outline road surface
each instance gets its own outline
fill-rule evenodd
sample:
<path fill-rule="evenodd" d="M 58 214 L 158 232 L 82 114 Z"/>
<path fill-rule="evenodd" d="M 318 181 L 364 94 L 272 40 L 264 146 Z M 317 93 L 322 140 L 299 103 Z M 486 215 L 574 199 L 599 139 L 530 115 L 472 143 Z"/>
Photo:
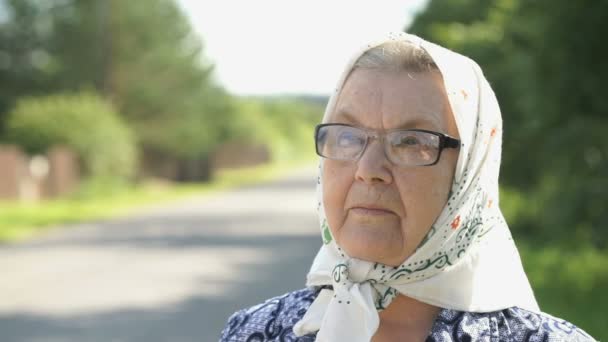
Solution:
<path fill-rule="evenodd" d="M 121 219 L 84 224 L 53 230 L 44 236 L 25 243 L 0 246 L 0 342 L 89 342 L 217 341 L 228 316 L 237 309 L 255 304 L 269 298 L 304 286 L 305 275 L 315 254 L 321 243 L 315 210 L 315 173 L 314 168 L 302 170 L 276 181 L 226 192 L 190 198 L 173 204 L 148 208 Z"/>

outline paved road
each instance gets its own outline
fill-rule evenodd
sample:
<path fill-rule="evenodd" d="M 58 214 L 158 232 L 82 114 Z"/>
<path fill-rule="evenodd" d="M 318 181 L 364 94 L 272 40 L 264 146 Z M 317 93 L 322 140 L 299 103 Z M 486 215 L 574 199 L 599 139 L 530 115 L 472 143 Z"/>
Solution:
<path fill-rule="evenodd" d="M 240 308 L 303 286 L 306 272 L 320 243 L 315 212 L 314 169 L 306 169 L 277 181 L 223 193 L 194 198 L 167 206 L 149 208 L 124 219 L 85 224 L 54 231 L 44 237 L 22 244 L 0 246 L 0 342 L 25 342 L 102 341 L 106 342 L 199 341 L 216 341 L 228 315 Z"/>

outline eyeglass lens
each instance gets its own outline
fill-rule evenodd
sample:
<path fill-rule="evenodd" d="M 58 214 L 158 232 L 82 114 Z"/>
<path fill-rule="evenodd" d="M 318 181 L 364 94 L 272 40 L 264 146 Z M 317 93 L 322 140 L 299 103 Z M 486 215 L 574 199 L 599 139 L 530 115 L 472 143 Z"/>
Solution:
<path fill-rule="evenodd" d="M 440 141 L 440 136 L 427 132 L 404 130 L 402 131 L 394 131 L 387 134 L 384 143 L 387 156 L 392 162 L 401 165 L 426 165 L 434 163 L 438 157 Z M 368 137 L 368 133 L 364 130 L 355 127 L 342 125 L 321 126 L 317 133 L 317 153 L 326 158 L 341 160 L 354 160 L 358 159 L 367 145 Z"/>

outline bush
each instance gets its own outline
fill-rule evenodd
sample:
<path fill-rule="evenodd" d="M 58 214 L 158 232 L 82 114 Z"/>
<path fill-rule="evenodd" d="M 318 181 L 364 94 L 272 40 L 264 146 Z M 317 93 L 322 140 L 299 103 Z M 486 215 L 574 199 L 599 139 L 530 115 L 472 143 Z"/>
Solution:
<path fill-rule="evenodd" d="M 313 135 L 314 125 L 320 122 L 323 112 L 323 106 L 310 100 L 287 97 L 278 97 L 276 98 L 249 98 L 237 100 L 237 118 L 233 135 L 243 140 L 248 140 L 267 145 L 271 148 L 273 161 L 287 161 L 306 160 L 315 156 Z"/>
<path fill-rule="evenodd" d="M 608 303 L 608 299 L 605 295 L 605 290 L 608 285 L 608 257 L 605 252 L 589 245 L 572 248 L 553 246 L 548 244 L 530 243 L 520 238 L 518 245 L 525 268 L 540 306 L 542 310 L 550 314 L 564 319 L 582 328 L 599 341 L 605 341 L 608 337 L 608 328 L 606 324 L 606 307 Z"/>
<path fill-rule="evenodd" d="M 61 144 L 69 146 L 79 155 L 85 176 L 98 179 L 124 180 L 134 175 L 136 168 L 136 148 L 133 134 L 121 119 L 112 106 L 97 95 L 90 93 L 81 93 L 77 94 L 63 94 L 40 97 L 30 97 L 19 100 L 14 109 L 9 113 L 7 123 L 7 134 L 9 141 L 18 144 L 29 153 L 44 153 L 51 145 Z"/>

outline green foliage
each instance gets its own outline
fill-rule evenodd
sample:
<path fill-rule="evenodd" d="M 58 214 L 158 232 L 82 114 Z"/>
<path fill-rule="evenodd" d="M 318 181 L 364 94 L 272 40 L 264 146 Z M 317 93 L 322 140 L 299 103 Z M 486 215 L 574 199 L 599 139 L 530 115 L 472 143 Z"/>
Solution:
<path fill-rule="evenodd" d="M 600 250 L 588 245 L 577 248 L 570 246 L 559 247 L 555 246 L 545 246 L 539 249 L 540 244 L 530 244 L 522 240 L 518 245 L 526 271 L 528 275 L 541 309 L 553 315 L 567 320 L 582 328 L 596 339 L 601 341 L 608 339 L 608 328 L 606 324 L 606 308 L 608 304 L 608 299 L 605 295 L 605 290 L 608 286 L 608 256 Z"/>
<path fill-rule="evenodd" d="M 12 91 L 0 93 L 0 140 L 13 133 L 3 128 L 6 118 L 3 114 L 21 97 L 61 92 L 71 92 L 83 89 L 94 89 L 113 104 L 133 132 L 143 155 L 148 153 L 163 160 L 185 163 L 204 161 L 217 145 L 230 140 L 256 141 L 271 146 L 275 160 L 295 159 L 312 155 L 312 125 L 318 121 L 322 109 L 309 102 L 283 98 L 251 99 L 235 99 L 214 83 L 213 66 L 203 55 L 203 44 L 174 0 L 121 1 L 117 0 L 51 0 L 43 2 L 35 0 L 6 0 L 7 20 L 0 24 L 0 61 L 5 50 L 9 55 L 9 65 L 4 69 L 0 63 L 0 87 Z"/>
<path fill-rule="evenodd" d="M 121 1 L 117 0 L 92 1 L 88 0 L 51 0 L 43 2 L 35 0 L 6 0 L 7 19 L 0 26 L 0 87 L 10 91 L 0 93 L 0 141 L 7 136 L 5 111 L 9 110 L 19 97 L 62 92 L 71 92 L 83 89 L 94 89 L 112 102 L 134 132 L 141 147 L 145 150 L 182 160 L 196 160 L 204 157 L 219 143 L 229 137 L 234 121 L 232 98 L 212 80 L 212 65 L 203 57 L 201 41 L 174 0 Z"/>
<path fill-rule="evenodd" d="M 115 178 L 122 179 L 132 176 L 135 170 L 136 162 L 136 152 L 134 139 L 132 133 L 111 105 L 98 96 L 91 93 L 81 93 L 70 95 L 54 95 L 42 97 L 25 98 L 19 101 L 13 111 L 9 114 L 8 123 L 9 140 L 21 146 L 30 153 L 43 153 L 52 146 L 62 144 L 70 147 L 79 155 L 86 173 L 95 178 Z"/>
<path fill-rule="evenodd" d="M 461 0 L 451 1 L 431 0 L 426 10 L 419 14 L 408 30 L 470 57 L 479 63 L 497 95 L 504 120 L 503 156 L 501 174 L 501 207 L 518 243 L 526 269 L 543 310 L 569 320 L 582 327 L 599 340 L 608 338 L 605 322 L 607 304 L 604 293 L 608 285 L 608 260 L 606 253 L 608 242 L 606 207 L 608 203 L 608 145 L 605 133 L 608 128 L 608 99 L 605 95 L 604 80 L 608 78 L 608 49 L 604 42 L 608 27 L 608 1 L 594 1 L 541 0 L 535 1 L 511 0 Z"/>
<path fill-rule="evenodd" d="M 48 22 L 43 22 L 42 18 L 45 11 L 41 6 L 37 6 L 30 0 L 4 0 L 1 4 L 0 8 L 7 20 L 0 20 L 0 90 L 0 139 L 0 143 L 4 138 L 6 117 L 10 108 L 14 105 L 15 100 L 24 95 L 30 95 L 41 94 L 53 84 L 52 80 L 55 62 L 47 52 L 48 46 L 48 33 L 46 29 Z"/>
<path fill-rule="evenodd" d="M 212 66 L 201 57 L 202 46 L 199 39 L 194 33 L 187 19 L 174 2 L 169 0 L 153 0 L 144 2 L 110 1 L 106 9 L 108 18 L 104 25 L 109 29 L 108 62 L 106 89 L 131 123 L 144 146 L 179 158 L 194 159 L 206 154 L 222 139 L 230 120 L 230 99 L 221 88 L 215 86 L 210 78 Z"/>
<path fill-rule="evenodd" d="M 314 125 L 320 122 L 324 107 L 320 104 L 302 99 L 283 97 L 276 98 L 248 98 L 240 99 L 237 105 L 237 112 L 234 135 L 240 139 L 265 144 L 271 147 L 273 159 L 282 161 L 310 159 L 314 155 L 313 138 Z"/>
<path fill-rule="evenodd" d="M 608 76 L 608 67 L 605 62 L 608 52 L 603 38 L 608 31 L 608 3 L 595 1 L 542 0 L 531 2 L 519 0 L 497 0 L 491 1 L 460 0 L 456 1 L 430 1 L 427 10 L 418 16 L 408 31 L 418 34 L 471 57 L 480 64 L 496 93 L 501 106 L 504 122 L 503 160 L 500 181 L 512 190 L 525 194 L 526 210 L 520 211 L 511 226 L 515 233 L 530 239 L 549 241 L 589 241 L 601 248 L 608 247 L 608 235 L 603 228 L 608 225 L 608 217 L 604 214 L 608 198 L 608 144 L 605 134 L 608 124 L 608 99 L 604 94 L 604 81 Z"/>

